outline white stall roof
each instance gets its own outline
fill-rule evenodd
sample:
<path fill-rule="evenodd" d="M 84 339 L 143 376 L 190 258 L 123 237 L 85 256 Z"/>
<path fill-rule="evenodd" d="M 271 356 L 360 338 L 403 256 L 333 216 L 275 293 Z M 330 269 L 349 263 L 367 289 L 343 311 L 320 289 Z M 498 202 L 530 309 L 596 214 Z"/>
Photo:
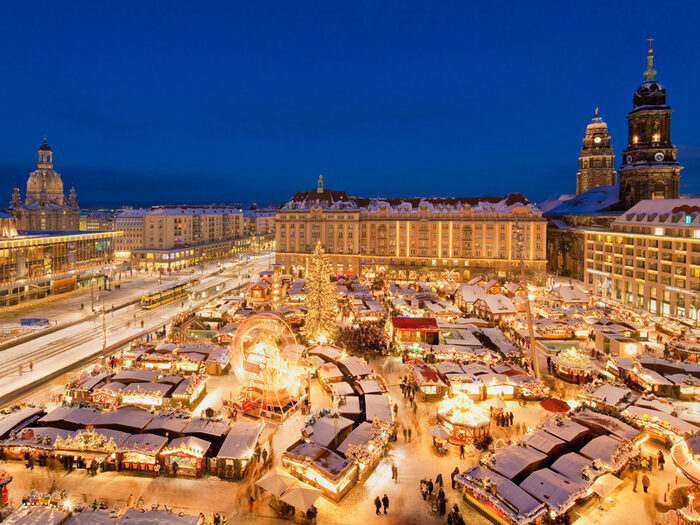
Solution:
<path fill-rule="evenodd" d="M 216 457 L 234 459 L 246 459 L 250 457 L 253 452 L 263 430 L 265 425 L 263 421 L 241 421 L 234 422 Z"/>
<path fill-rule="evenodd" d="M 489 467 L 493 470 L 511 480 L 519 474 L 531 467 L 546 459 L 546 455 L 532 448 L 515 445 L 497 449 L 494 454 L 495 462 Z"/>
<path fill-rule="evenodd" d="M 560 513 L 568 508 L 572 502 L 584 495 L 584 488 L 579 484 L 547 468 L 531 473 L 519 486 L 540 501 L 546 504 L 556 512 Z"/>

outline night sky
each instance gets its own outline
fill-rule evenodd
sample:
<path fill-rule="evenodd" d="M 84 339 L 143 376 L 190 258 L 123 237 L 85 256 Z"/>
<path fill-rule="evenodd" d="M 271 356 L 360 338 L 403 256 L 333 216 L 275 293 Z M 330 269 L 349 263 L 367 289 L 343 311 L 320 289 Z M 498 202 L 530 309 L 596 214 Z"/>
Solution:
<path fill-rule="evenodd" d="M 0 36 L 0 199 L 6 203 L 16 183 L 22 188 L 36 161 L 36 150 L 46 133 L 66 188 L 75 183 L 81 204 L 195 202 L 284 201 L 296 191 L 314 188 L 318 174 L 323 172 L 327 187 L 362 196 L 472 196 L 520 191 L 533 201 L 575 191 L 577 159 L 584 131 L 597 106 L 610 127 L 618 166 L 626 139 L 626 114 L 632 107 L 632 95 L 643 79 L 648 36 L 654 36 L 656 78 L 667 87 L 668 102 L 674 109 L 672 136 L 682 165 L 681 192 L 700 192 L 700 39 L 698 2 L 335 2 L 183 2 L 161 2 L 99 2 L 16 2 L 3 6 Z"/>

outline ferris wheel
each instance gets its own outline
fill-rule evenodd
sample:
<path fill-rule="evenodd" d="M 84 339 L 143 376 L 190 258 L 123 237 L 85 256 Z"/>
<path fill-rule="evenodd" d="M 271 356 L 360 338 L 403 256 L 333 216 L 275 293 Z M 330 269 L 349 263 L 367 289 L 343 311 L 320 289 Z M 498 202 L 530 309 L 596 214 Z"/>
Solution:
<path fill-rule="evenodd" d="M 297 344 L 295 336 L 288 324 L 280 317 L 271 313 L 263 312 L 249 317 L 238 329 L 235 336 L 232 357 L 234 366 L 240 366 L 245 380 L 239 399 L 242 408 L 246 413 L 263 417 L 284 418 L 291 411 L 297 408 L 300 401 L 306 394 L 307 373 L 299 363 L 304 347 Z"/>

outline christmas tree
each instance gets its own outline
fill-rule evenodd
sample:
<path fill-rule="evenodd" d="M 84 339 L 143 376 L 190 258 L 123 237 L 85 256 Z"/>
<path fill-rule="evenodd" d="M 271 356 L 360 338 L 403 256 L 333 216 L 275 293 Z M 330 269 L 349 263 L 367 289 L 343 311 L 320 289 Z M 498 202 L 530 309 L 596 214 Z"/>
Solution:
<path fill-rule="evenodd" d="M 330 281 L 331 265 L 319 241 L 309 264 L 307 275 L 307 287 L 309 292 L 306 299 L 308 308 L 303 329 L 303 334 L 309 342 L 320 343 L 331 342 L 335 340 L 337 333 L 336 316 L 336 286 Z"/>

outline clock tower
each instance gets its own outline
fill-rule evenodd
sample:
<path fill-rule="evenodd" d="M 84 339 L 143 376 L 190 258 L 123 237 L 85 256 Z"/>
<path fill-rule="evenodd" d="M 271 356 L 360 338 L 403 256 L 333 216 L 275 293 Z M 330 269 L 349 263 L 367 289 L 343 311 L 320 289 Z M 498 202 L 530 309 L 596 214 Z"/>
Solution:
<path fill-rule="evenodd" d="M 645 80 L 636 91 L 633 98 L 634 107 L 628 115 L 628 145 L 623 154 L 622 164 L 618 170 L 620 179 L 619 189 L 620 193 L 620 205 L 627 210 L 641 200 L 679 198 L 679 182 L 681 167 L 676 160 L 676 148 L 670 140 L 671 109 L 666 103 L 666 89 L 655 79 L 656 71 L 653 66 L 653 51 L 650 44 L 647 60 L 647 68 L 644 73 Z"/>
<path fill-rule="evenodd" d="M 587 126 L 579 158 L 579 169 L 577 173 L 577 195 L 599 186 L 607 186 L 616 184 L 617 175 L 614 169 L 614 154 L 607 125 L 599 115 L 596 107 L 594 119 Z"/>

